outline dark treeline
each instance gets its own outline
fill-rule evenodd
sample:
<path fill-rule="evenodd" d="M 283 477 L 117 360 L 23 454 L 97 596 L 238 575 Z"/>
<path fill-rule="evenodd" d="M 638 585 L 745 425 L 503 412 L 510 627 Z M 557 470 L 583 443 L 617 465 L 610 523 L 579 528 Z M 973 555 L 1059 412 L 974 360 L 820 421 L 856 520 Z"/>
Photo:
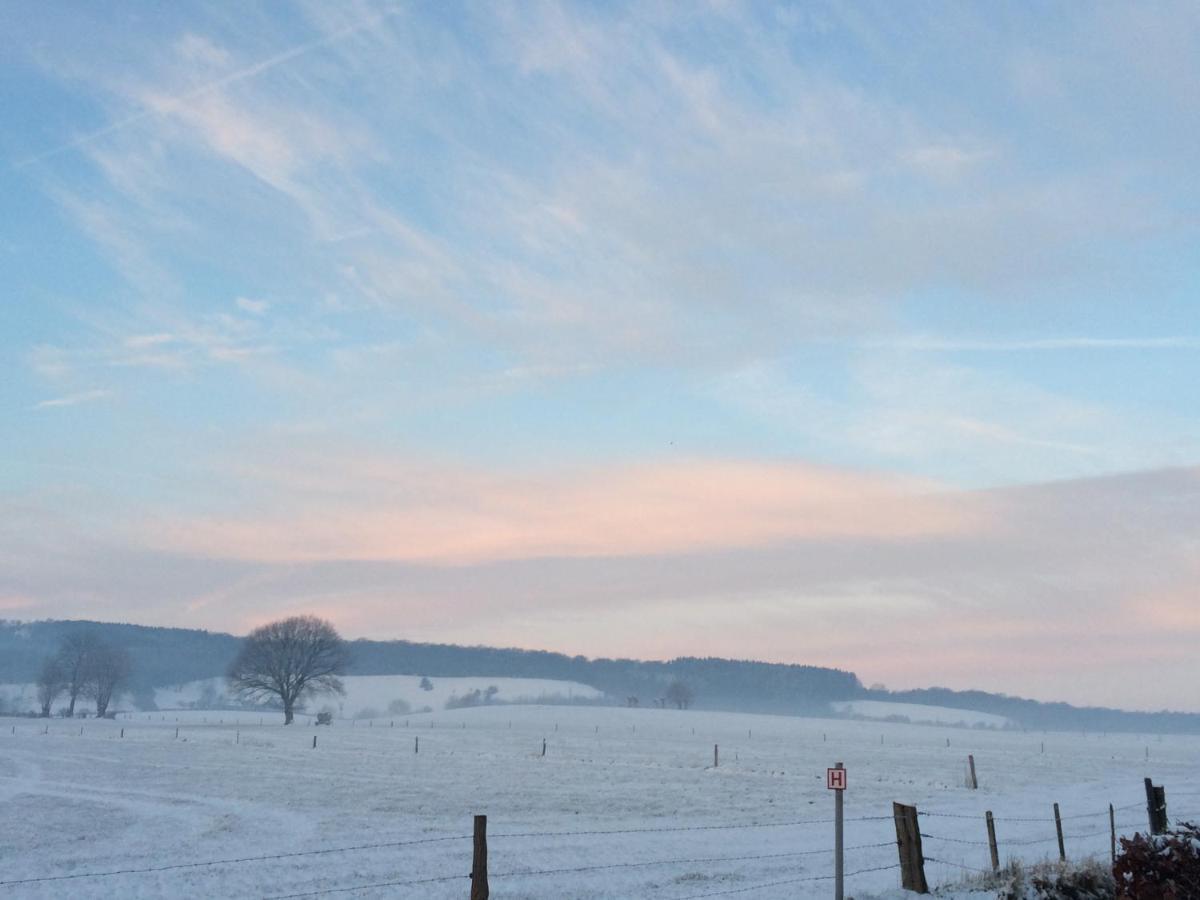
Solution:
<path fill-rule="evenodd" d="M 0 683 L 30 683 L 35 681 L 45 659 L 57 653 L 64 639 L 71 635 L 88 632 L 112 646 L 126 650 L 132 662 L 131 675 L 127 688 L 140 706 L 151 702 L 153 687 L 173 685 L 223 674 L 240 647 L 240 639 L 230 635 L 197 630 L 153 627 L 121 623 L 79 621 L 0 622 Z"/>
<path fill-rule="evenodd" d="M 404 674 L 437 677 L 518 677 L 576 681 L 603 690 L 616 705 L 635 697 L 644 708 L 664 699 L 672 681 L 685 683 L 694 698 L 693 708 L 802 714 L 828 714 L 830 701 L 868 699 L 935 705 L 998 714 L 1028 729 L 1161 733 L 1200 732 L 1200 715 L 1180 713 L 1136 713 L 1041 702 L 978 691 L 955 691 L 939 688 L 906 691 L 866 690 L 854 673 L 830 668 L 711 658 L 683 658 L 667 661 L 590 658 L 543 651 L 389 641 L 352 640 L 350 675 Z M 140 707 L 152 704 L 153 688 L 224 675 L 240 646 L 240 638 L 227 634 L 185 629 L 80 621 L 0 622 L 0 683 L 32 683 L 46 657 L 55 653 L 66 635 L 89 629 L 110 645 L 127 649 L 133 664 L 129 688 Z"/>
<path fill-rule="evenodd" d="M 542 678 L 582 682 L 605 692 L 618 703 L 635 696 L 642 707 L 664 698 L 669 684 L 676 679 L 690 686 L 698 708 L 790 713 L 827 712 L 830 701 L 853 699 L 862 695 L 862 685 L 853 673 L 827 668 L 711 658 L 682 658 L 665 662 L 622 659 L 591 659 L 543 651 L 413 643 L 403 641 L 379 642 L 360 640 L 352 642 L 352 674 L 419 674 L 433 677 L 473 676 Z"/>

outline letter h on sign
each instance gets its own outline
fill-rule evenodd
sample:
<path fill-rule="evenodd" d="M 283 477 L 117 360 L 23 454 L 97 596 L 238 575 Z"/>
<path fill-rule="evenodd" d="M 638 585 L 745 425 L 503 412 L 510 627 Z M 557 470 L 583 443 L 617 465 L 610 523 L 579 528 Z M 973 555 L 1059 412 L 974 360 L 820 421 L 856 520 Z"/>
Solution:
<path fill-rule="evenodd" d="M 827 788 L 831 790 L 836 790 L 840 791 L 845 790 L 847 785 L 846 776 L 846 770 L 842 768 L 827 768 Z"/>

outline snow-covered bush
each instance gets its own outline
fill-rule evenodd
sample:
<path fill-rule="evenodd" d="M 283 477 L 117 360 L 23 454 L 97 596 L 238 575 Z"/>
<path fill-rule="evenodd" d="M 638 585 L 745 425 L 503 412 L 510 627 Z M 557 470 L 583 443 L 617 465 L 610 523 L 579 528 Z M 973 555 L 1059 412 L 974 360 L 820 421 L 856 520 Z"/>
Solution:
<path fill-rule="evenodd" d="M 1183 822 L 1165 834 L 1156 836 L 1137 834 L 1131 839 L 1121 838 L 1121 851 L 1113 868 L 1118 900 L 1193 900 L 1200 897 L 1200 827 L 1193 823 Z"/>
<path fill-rule="evenodd" d="M 997 900 L 1114 900 L 1113 878 L 1106 866 L 1095 860 L 1088 860 L 1066 863 L 1047 862 L 1029 865 L 1013 860 L 996 874 L 990 874 L 967 880 L 966 886 L 976 893 L 993 891 Z"/>

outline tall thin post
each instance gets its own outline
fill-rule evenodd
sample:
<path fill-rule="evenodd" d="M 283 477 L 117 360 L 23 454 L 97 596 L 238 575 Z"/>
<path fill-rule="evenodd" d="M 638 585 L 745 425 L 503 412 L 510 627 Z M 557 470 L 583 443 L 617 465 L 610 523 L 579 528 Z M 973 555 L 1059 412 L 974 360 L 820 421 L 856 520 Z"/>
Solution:
<path fill-rule="evenodd" d="M 1147 810 L 1149 826 L 1151 834 L 1157 834 L 1156 826 L 1157 822 L 1153 784 L 1151 778 L 1147 777 L 1144 780 L 1147 803 Z"/>
<path fill-rule="evenodd" d="M 1113 805 L 1110 802 L 1109 807 L 1110 833 L 1110 850 L 1112 862 L 1116 862 L 1116 837 L 1115 814 Z"/>
<path fill-rule="evenodd" d="M 844 882 L 844 871 L 843 814 L 844 810 L 843 801 L 844 790 L 835 790 L 835 900 L 843 900 Z M 839 761 L 835 764 L 834 769 L 844 769 L 843 763 Z"/>
<path fill-rule="evenodd" d="M 985 812 L 988 841 L 992 868 L 994 872 L 999 872 L 1000 866 L 999 855 L 993 814 L 990 810 Z"/>
<path fill-rule="evenodd" d="M 716 744 L 714 744 L 713 757 L 713 767 L 715 768 L 719 766 L 719 746 Z"/>
<path fill-rule="evenodd" d="M 975 762 L 973 754 L 968 754 L 969 776 L 970 781 L 969 786 L 973 790 L 978 788 Z"/>
<path fill-rule="evenodd" d="M 1059 852 L 1061 861 L 1066 861 L 1066 857 L 1061 816 L 1059 804 L 1056 801 L 1053 806 Z"/>
<path fill-rule="evenodd" d="M 317 745 L 317 736 L 315 733 L 313 736 L 312 747 L 312 749 L 316 749 Z"/>
<path fill-rule="evenodd" d="M 545 738 L 543 738 L 541 753 L 541 757 L 545 757 L 546 754 L 547 742 Z"/>
<path fill-rule="evenodd" d="M 486 815 L 475 815 L 474 820 L 473 849 L 473 858 L 471 874 L 470 900 L 488 900 L 490 894 L 488 882 L 487 861 Z"/>
<path fill-rule="evenodd" d="M 419 736 L 414 736 L 414 754 L 419 754 Z"/>

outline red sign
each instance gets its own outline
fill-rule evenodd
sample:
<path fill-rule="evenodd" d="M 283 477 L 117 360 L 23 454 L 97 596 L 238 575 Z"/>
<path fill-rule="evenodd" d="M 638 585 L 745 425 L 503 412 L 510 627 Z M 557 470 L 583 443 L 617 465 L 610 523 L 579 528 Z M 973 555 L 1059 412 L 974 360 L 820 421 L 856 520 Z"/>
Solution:
<path fill-rule="evenodd" d="M 831 790 L 836 790 L 841 791 L 846 790 L 847 784 L 847 771 L 843 768 L 827 768 L 827 788 Z"/>

